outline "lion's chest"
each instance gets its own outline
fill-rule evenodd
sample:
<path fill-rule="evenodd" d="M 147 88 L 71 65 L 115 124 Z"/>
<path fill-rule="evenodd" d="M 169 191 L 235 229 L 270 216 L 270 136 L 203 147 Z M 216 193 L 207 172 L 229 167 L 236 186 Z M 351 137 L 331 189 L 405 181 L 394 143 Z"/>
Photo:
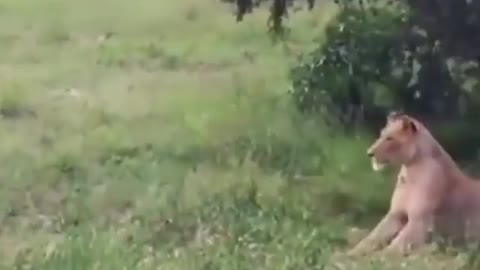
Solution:
<path fill-rule="evenodd" d="M 450 211 L 450 209 L 443 209 L 443 200 L 450 200 L 446 197 L 445 188 L 442 187 L 442 181 L 430 181 L 426 179 L 425 174 L 410 171 L 405 168 L 402 168 L 397 176 L 397 180 L 391 203 L 393 208 L 395 208 L 403 212 L 408 215 L 410 213 L 423 210 L 419 208 L 427 208 L 431 211 L 437 212 Z"/>
<path fill-rule="evenodd" d="M 406 174 L 401 171 L 397 177 L 397 179 L 394 191 L 392 195 L 391 202 L 391 210 L 394 212 L 401 212 L 406 214 L 407 210 L 408 212 L 409 205 L 408 205 L 411 197 L 411 193 L 410 192 L 412 189 L 412 185 L 408 183 L 406 176 Z"/>

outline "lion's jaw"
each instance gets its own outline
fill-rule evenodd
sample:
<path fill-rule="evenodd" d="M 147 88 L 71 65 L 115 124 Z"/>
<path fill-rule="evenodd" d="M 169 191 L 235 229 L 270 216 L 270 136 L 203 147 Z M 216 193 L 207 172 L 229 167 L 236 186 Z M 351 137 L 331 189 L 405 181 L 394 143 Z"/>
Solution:
<path fill-rule="evenodd" d="M 371 163 L 373 171 L 377 171 L 375 172 L 381 171 L 385 168 L 387 164 L 385 163 L 380 162 L 374 157 L 371 158 Z"/>

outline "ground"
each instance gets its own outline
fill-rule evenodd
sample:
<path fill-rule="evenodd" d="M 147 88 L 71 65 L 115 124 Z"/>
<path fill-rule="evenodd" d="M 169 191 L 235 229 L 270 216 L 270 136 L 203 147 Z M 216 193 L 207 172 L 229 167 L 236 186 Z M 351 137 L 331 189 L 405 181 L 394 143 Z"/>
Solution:
<path fill-rule="evenodd" d="M 457 269 L 468 256 L 464 253 L 446 252 L 394 261 L 374 257 L 353 262 L 329 256 L 342 253 L 350 245 L 349 232 L 354 225 L 369 229 L 385 210 L 392 185 L 391 174 L 378 175 L 371 172 L 364 152 L 370 139 L 367 135 L 349 136 L 335 132 L 319 119 L 311 119 L 296 112 L 286 94 L 289 88 L 288 71 L 298 55 L 319 45 L 326 22 L 335 15 L 335 6 L 323 3 L 312 12 L 301 10 L 290 18 L 291 35 L 283 42 L 274 44 L 266 32 L 267 10 L 247 16 L 242 24 L 236 24 L 231 8 L 217 1 L 178 0 L 174 1 L 137 0 L 70 1 L 62 0 L 3 0 L 0 4 L 0 116 L 0 196 L 0 252 L 2 268 L 55 270 L 66 269 L 325 269 L 442 269 Z"/>

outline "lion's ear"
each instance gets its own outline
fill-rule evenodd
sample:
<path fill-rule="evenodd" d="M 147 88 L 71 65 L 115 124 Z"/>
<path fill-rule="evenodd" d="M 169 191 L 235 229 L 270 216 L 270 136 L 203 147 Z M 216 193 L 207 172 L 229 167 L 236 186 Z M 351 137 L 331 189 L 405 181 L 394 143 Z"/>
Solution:
<path fill-rule="evenodd" d="M 403 129 L 406 131 L 410 132 L 411 134 L 415 134 L 417 131 L 418 130 L 416 124 L 411 119 L 407 117 L 403 117 L 402 119 Z"/>
<path fill-rule="evenodd" d="M 404 113 L 400 111 L 391 111 L 387 116 L 387 122 L 392 122 L 399 119 L 400 118 L 404 116 Z"/>

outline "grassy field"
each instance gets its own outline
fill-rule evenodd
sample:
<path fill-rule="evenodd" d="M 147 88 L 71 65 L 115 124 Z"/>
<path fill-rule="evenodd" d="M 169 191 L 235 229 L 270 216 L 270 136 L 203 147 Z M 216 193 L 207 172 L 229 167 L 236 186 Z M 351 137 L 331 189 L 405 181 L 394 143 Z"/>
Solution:
<path fill-rule="evenodd" d="M 0 265 L 5 269 L 63 270 L 106 269 L 189 269 L 385 269 L 457 269 L 466 256 L 447 253 L 416 257 L 394 262 L 374 257 L 355 262 L 330 259 L 331 254 L 345 251 L 353 237 L 349 232 L 352 226 L 370 227 L 386 209 L 392 183 L 388 175 L 373 174 L 364 153 L 370 139 L 366 136 L 349 137 L 328 128 L 318 119 L 308 119 L 298 114 L 286 96 L 289 85 L 288 70 L 299 53 L 307 51 L 322 42 L 322 29 L 335 12 L 334 6 L 323 4 L 313 12 L 299 11 L 289 21 L 292 32 L 285 42 L 273 44 L 266 32 L 267 10 L 248 16 L 242 24 L 235 23 L 229 7 L 212 0 L 137 0 L 68 1 L 64 0 L 2 0 L 0 4 L 0 156 L 2 167 L 0 171 Z"/>

